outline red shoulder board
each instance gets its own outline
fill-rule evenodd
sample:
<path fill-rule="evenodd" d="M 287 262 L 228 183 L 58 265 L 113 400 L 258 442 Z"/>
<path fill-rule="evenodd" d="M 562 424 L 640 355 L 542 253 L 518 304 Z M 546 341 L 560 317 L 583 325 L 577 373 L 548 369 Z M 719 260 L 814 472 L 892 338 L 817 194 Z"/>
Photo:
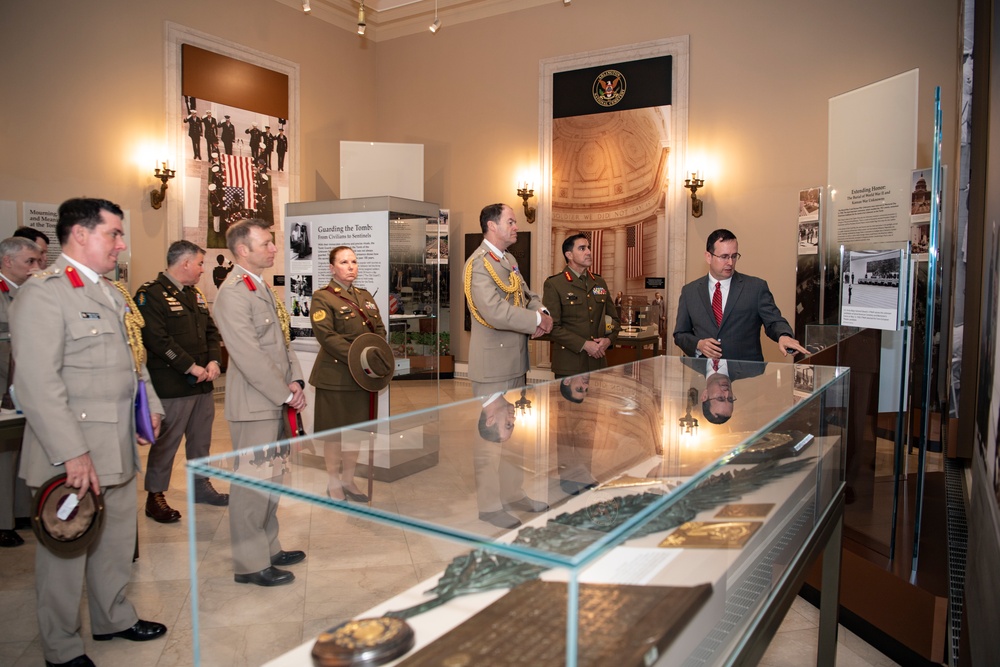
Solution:
<path fill-rule="evenodd" d="M 564 275 L 567 280 L 567 281 L 571 282 L 573 281 L 573 277 L 569 270 L 565 270 L 563 275 Z"/>
<path fill-rule="evenodd" d="M 5 293 L 9 293 L 10 289 L 5 280 L 1 279 L 0 280 L 0 292 Z"/>
<path fill-rule="evenodd" d="M 65 273 L 74 288 L 80 288 L 84 286 L 83 281 L 78 272 L 75 268 L 71 266 L 66 266 Z"/>
<path fill-rule="evenodd" d="M 248 275 L 244 274 L 242 278 L 247 287 L 251 291 L 256 291 L 257 289 L 255 281 Z"/>

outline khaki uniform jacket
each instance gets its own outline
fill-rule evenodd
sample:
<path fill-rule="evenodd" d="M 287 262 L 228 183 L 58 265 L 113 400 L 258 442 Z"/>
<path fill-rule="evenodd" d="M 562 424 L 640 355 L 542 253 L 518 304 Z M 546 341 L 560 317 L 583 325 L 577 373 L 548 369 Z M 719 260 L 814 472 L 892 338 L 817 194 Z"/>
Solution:
<path fill-rule="evenodd" d="M 517 270 L 517 262 L 509 252 L 499 259 L 492 253 L 484 241 L 466 263 L 463 278 L 469 281 L 469 290 L 477 312 L 492 328 L 485 327 L 472 316 L 468 374 L 471 381 L 485 383 L 501 382 L 524 375 L 529 370 L 528 338 L 537 328 L 537 311 L 543 308 L 541 300 L 522 279 L 522 307 L 513 306 L 513 295 L 503 291 L 488 272 L 484 262 L 489 264 L 503 283 L 510 284 L 510 274 Z"/>
<path fill-rule="evenodd" d="M 304 378 L 296 357 L 287 345 L 277 315 L 273 291 L 261 285 L 238 264 L 220 288 L 215 304 L 215 319 L 229 355 L 226 377 L 225 418 L 230 421 L 255 421 L 280 419 L 281 408 L 290 393 L 288 384 Z"/>
<path fill-rule="evenodd" d="M 123 319 L 126 309 L 125 300 L 113 285 L 108 287 L 118 305 L 114 308 L 101 288 L 79 273 L 83 286 L 75 287 L 66 274 L 67 260 L 62 256 L 47 270 L 36 274 L 21 287 L 11 310 L 11 325 L 15 364 L 26 371 L 15 376 L 15 393 L 27 419 L 19 475 L 35 488 L 64 470 L 63 462 L 89 452 L 102 487 L 127 483 L 139 469 L 134 419 L 134 403 L 137 390 L 137 377 Z M 140 369 L 147 386 L 151 412 L 164 414 L 144 365 Z"/>
<path fill-rule="evenodd" d="M 348 365 L 348 351 L 352 342 L 361 334 L 372 332 L 358 312 L 347 301 L 357 304 L 374 327 L 374 334 L 386 337 L 386 329 L 372 295 L 366 290 L 354 287 L 349 291 L 332 280 L 330 286 L 337 294 L 331 293 L 327 288 L 313 293 L 310 315 L 313 331 L 320 348 L 309 382 L 317 388 L 331 390 L 362 390 L 351 374 Z"/>
<path fill-rule="evenodd" d="M 546 278 L 543 289 L 543 302 L 553 319 L 553 329 L 548 338 L 553 342 L 552 357 L 552 371 L 558 375 L 570 375 L 597 370 L 607 366 L 607 358 L 594 358 L 582 351 L 586 341 L 604 337 L 610 338 L 613 345 L 621 328 L 618 313 L 605 281 L 601 276 L 590 272 L 578 277 L 568 268 L 562 273 Z M 610 316 L 612 324 L 612 331 L 607 331 L 605 316 Z"/>
<path fill-rule="evenodd" d="M 191 286 L 182 290 L 162 271 L 156 279 L 141 286 L 135 296 L 136 303 L 145 320 L 142 335 L 147 352 L 147 366 L 160 399 L 202 395 L 213 390 L 213 382 L 190 383 L 187 371 L 194 363 L 204 366 L 213 360 L 221 365 L 220 335 L 201 293 Z"/>

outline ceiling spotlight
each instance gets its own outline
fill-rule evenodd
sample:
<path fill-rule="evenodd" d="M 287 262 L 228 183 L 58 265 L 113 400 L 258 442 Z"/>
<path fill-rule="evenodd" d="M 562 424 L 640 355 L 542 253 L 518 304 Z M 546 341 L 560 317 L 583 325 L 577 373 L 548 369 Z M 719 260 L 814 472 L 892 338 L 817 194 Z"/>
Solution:
<path fill-rule="evenodd" d="M 310 0 L 303 0 L 302 7 L 303 13 L 307 13 L 311 12 L 311 9 Z"/>
<path fill-rule="evenodd" d="M 364 35 L 366 30 L 366 26 L 364 6 L 364 1 L 362 0 L 361 1 L 359 8 L 357 30 L 358 35 Z"/>
<path fill-rule="evenodd" d="M 435 0 L 435 6 L 434 19 L 432 23 L 429 27 L 429 29 L 432 33 L 436 33 L 441 27 L 441 22 L 438 17 L 438 4 L 437 0 Z"/>

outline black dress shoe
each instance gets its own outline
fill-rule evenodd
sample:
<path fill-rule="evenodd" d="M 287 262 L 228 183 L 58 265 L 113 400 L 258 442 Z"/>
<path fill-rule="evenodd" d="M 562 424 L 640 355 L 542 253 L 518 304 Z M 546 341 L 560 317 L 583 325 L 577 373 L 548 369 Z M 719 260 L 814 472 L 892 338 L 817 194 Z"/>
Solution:
<path fill-rule="evenodd" d="M 85 654 L 84 654 L 67 662 L 61 663 L 53 663 L 45 660 L 46 667 L 96 667 L 92 660 Z"/>
<path fill-rule="evenodd" d="M 489 523 L 500 528 L 511 529 L 521 525 L 521 522 L 515 517 L 503 511 L 494 511 L 490 512 L 479 512 L 479 519 Z"/>
<path fill-rule="evenodd" d="M 24 540 L 13 530 L 6 529 L 4 530 L 0 530 L 0 547 L 16 547 L 24 544 Z"/>
<path fill-rule="evenodd" d="M 524 511 L 534 513 L 538 513 L 543 512 L 549 509 L 549 505 L 543 502 L 531 499 L 524 495 L 520 500 L 502 504 L 505 510 L 513 510 Z"/>
<path fill-rule="evenodd" d="M 369 497 L 365 494 L 361 492 L 353 492 L 346 488 L 344 488 L 343 491 L 347 499 L 357 502 L 361 503 L 365 503 L 369 502 Z"/>
<path fill-rule="evenodd" d="M 237 583 L 251 583 L 259 586 L 272 587 L 291 583 L 295 578 L 293 573 L 273 567 L 269 567 L 258 572 L 246 574 L 234 574 L 234 581 Z"/>
<path fill-rule="evenodd" d="M 286 566 L 298 563 L 304 560 L 306 556 L 305 552 L 300 550 L 293 551 L 280 551 L 270 558 L 272 566 Z"/>
<path fill-rule="evenodd" d="M 180 512 L 172 508 L 168 505 L 162 492 L 148 493 L 145 508 L 145 515 L 160 523 L 172 523 L 180 520 L 181 516 Z"/>
<path fill-rule="evenodd" d="M 211 484 L 209 480 L 205 479 L 197 481 L 194 497 L 195 503 L 217 506 L 228 506 L 229 502 L 229 494 L 218 493 Z"/>
<path fill-rule="evenodd" d="M 131 627 L 118 632 L 106 634 L 93 634 L 94 641 L 106 641 L 116 638 L 121 638 L 133 641 L 146 641 L 158 638 L 167 632 L 167 627 L 160 623 L 142 620 L 140 619 Z"/>
<path fill-rule="evenodd" d="M 596 482 L 588 482 L 590 483 L 568 480 L 561 480 L 560 485 L 563 491 L 569 495 L 577 495 L 587 490 L 596 486 Z"/>

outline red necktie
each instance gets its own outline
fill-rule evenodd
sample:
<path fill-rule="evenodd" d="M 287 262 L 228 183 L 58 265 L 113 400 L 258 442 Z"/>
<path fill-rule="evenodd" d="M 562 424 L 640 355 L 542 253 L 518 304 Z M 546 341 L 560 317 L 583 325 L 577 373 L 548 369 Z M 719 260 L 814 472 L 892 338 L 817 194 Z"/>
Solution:
<path fill-rule="evenodd" d="M 713 359 L 712 364 L 713 366 L 713 370 L 718 371 L 719 367 L 719 360 L 717 359 Z"/>
<path fill-rule="evenodd" d="M 717 281 L 712 301 L 712 307 L 717 326 L 721 325 L 723 314 L 722 298 L 721 283 Z"/>

